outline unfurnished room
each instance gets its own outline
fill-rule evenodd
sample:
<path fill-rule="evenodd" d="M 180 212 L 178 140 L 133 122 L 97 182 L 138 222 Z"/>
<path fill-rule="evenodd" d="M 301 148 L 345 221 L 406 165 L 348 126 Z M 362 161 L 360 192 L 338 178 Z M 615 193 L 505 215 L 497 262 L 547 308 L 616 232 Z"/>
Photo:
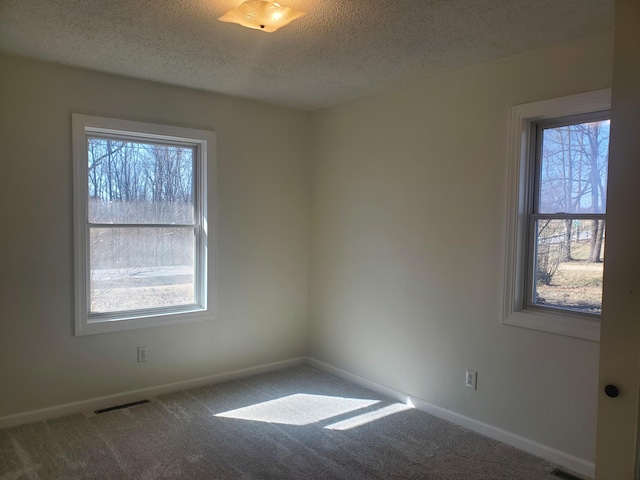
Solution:
<path fill-rule="evenodd" d="M 640 480 L 640 248 L 640 2 L 636 0 L 281 0 L 0 0 L 0 421 L 0 479 L 231 479 Z"/>

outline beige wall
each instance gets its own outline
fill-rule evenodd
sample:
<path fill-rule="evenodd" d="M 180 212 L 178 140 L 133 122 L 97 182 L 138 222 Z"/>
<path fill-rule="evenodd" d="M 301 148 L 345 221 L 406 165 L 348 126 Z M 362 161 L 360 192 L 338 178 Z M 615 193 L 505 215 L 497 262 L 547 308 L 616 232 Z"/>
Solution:
<path fill-rule="evenodd" d="M 317 359 L 420 398 L 428 402 L 589 461 L 594 460 L 597 399 L 598 343 L 501 324 L 507 191 L 509 118 L 511 105 L 611 87 L 612 31 L 598 35 L 557 45 L 415 83 L 396 90 L 316 113 L 313 119 L 315 161 L 313 171 L 310 326 L 310 354 Z M 478 391 L 463 388 L 465 368 L 478 370 Z"/>
<path fill-rule="evenodd" d="M 62 67 L 0 55 L 0 216 L 3 225 L 0 240 L 0 416 L 287 359 L 305 354 L 307 334 L 307 304 L 309 208 L 309 113 L 191 90 Z M 73 337 L 73 288 L 71 112 L 213 130 L 218 134 L 218 242 L 217 261 L 218 301 L 216 321 L 81 337 Z M 136 346 L 149 346 L 149 362 L 136 364 Z"/>

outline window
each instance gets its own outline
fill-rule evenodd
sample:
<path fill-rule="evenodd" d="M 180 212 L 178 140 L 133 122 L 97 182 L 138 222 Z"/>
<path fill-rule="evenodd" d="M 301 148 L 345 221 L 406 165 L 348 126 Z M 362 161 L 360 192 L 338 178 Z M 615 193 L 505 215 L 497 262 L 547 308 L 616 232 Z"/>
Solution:
<path fill-rule="evenodd" d="M 531 307 L 546 307 L 591 314 L 600 314 L 602 301 L 602 270 L 603 265 L 610 121 L 608 111 L 596 114 L 536 123 L 532 136 L 535 140 L 533 201 L 529 221 L 529 257 L 527 265 L 531 274 L 527 275 L 528 286 L 526 293 L 527 305 Z"/>
<path fill-rule="evenodd" d="M 209 268 L 208 253 L 211 247 L 213 223 L 208 215 L 207 195 L 212 193 L 207 181 L 214 173 L 215 134 L 211 132 L 74 114 L 73 125 L 75 248 L 75 300 L 76 335 L 109 332 L 206 319 L 211 317 L 212 272 Z"/>
<path fill-rule="evenodd" d="M 513 107 L 511 128 L 509 215 L 508 220 L 504 323 L 593 340 L 599 340 L 599 316 L 602 304 L 602 264 L 604 257 L 607 173 L 608 162 L 610 89 Z"/>

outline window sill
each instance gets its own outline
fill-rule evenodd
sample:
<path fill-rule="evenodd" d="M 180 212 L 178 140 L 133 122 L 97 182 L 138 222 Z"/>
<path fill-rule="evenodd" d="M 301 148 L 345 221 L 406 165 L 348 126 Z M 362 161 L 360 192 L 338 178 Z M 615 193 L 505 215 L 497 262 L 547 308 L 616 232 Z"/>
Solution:
<path fill-rule="evenodd" d="M 599 342 L 600 338 L 600 323 L 599 321 L 558 313 L 541 312 L 529 310 L 522 310 L 512 312 L 501 322 L 506 325 L 515 326 L 578 338 Z"/>
<path fill-rule="evenodd" d="M 80 336 L 105 333 L 109 333 L 139 329 L 165 325 L 171 325 L 212 320 L 214 316 L 210 310 L 199 309 L 193 311 L 169 314 L 164 314 L 125 319 L 97 320 L 90 320 L 76 326 L 76 336 Z"/>

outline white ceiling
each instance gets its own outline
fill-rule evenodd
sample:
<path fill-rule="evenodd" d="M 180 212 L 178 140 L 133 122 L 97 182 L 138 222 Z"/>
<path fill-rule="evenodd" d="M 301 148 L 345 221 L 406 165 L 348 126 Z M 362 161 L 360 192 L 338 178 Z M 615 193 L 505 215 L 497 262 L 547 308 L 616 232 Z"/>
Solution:
<path fill-rule="evenodd" d="M 0 51 L 81 67 L 211 91 L 306 109 L 321 108 L 424 77 L 488 61 L 546 44 L 578 37 L 613 26 L 614 0 L 280 0 L 282 4 L 306 11 L 307 15 L 275 33 L 267 33 L 221 22 L 217 18 L 244 0 L 0 0 Z"/>

